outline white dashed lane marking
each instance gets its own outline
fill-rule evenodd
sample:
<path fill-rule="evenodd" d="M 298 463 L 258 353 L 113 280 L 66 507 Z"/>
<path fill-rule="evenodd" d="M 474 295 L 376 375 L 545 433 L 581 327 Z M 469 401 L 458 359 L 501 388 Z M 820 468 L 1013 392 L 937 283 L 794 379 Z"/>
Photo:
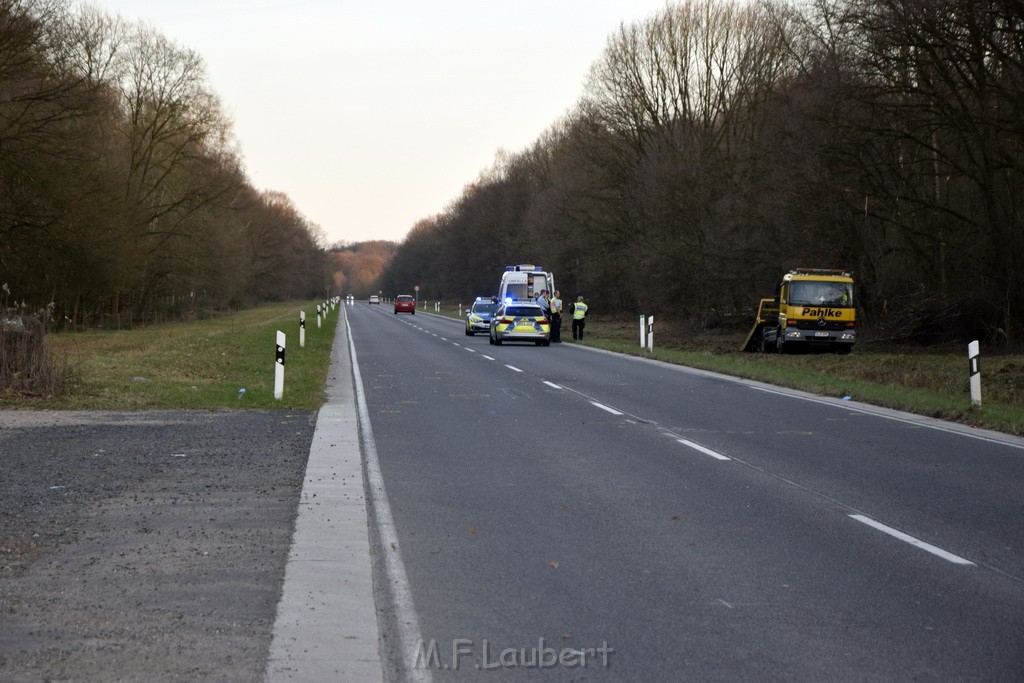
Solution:
<path fill-rule="evenodd" d="M 873 528 L 935 555 L 955 564 L 975 566 L 975 563 L 897 530 L 860 514 L 850 514 L 851 518 Z"/>
<path fill-rule="evenodd" d="M 678 443 L 685 445 L 696 450 L 712 457 L 716 459 L 725 461 L 730 460 L 730 458 L 702 446 L 686 439 L 677 439 Z"/>
<path fill-rule="evenodd" d="M 592 405 L 613 415 L 620 416 L 625 414 L 615 409 L 595 401 L 589 401 Z"/>
<path fill-rule="evenodd" d="M 851 518 L 863 524 L 913 546 L 926 551 L 951 563 L 963 566 L 977 566 L 974 562 L 959 556 L 860 514 L 848 514 Z M 729 461 L 731 458 L 687 439 L 681 438 L 667 430 L 662 434 L 676 439 L 677 442 L 720 461 Z M 614 416 L 624 416 L 623 412 L 594 400 L 588 400 L 592 405 Z M 471 353 L 478 353 L 473 349 L 415 325 L 413 327 L 456 346 L 461 346 Z M 550 381 L 542 380 L 545 385 L 554 389 L 562 390 L 566 388 Z M 507 368 L 518 373 L 525 372 L 520 368 L 506 364 Z M 481 353 L 479 356 L 490 361 L 496 361 L 494 357 Z M 633 420 L 626 421 L 635 424 Z"/>

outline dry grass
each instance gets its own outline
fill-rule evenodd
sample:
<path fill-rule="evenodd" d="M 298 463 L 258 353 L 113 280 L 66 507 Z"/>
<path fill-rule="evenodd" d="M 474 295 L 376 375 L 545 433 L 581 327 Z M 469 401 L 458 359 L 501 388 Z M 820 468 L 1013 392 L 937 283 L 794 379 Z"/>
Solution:
<path fill-rule="evenodd" d="M 298 310 L 315 310 L 315 303 L 291 302 L 194 322 L 158 325 L 129 330 L 55 334 L 45 340 L 54 355 L 73 369 L 73 378 L 66 391 L 45 396 L 11 395 L 0 397 L 0 407 L 62 409 L 133 410 L 163 408 L 254 408 L 314 409 L 320 406 L 338 312 L 332 312 L 321 329 L 307 322 L 305 348 L 298 347 Z M 273 399 L 275 336 L 278 328 L 287 334 L 287 348 L 284 399 Z"/>

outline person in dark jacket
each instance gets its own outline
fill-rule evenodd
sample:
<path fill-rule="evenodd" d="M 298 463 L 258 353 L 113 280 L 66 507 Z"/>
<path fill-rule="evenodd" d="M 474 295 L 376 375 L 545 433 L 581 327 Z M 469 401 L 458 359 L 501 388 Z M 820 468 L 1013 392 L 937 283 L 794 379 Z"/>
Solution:
<path fill-rule="evenodd" d="M 556 289 L 552 294 L 549 300 L 550 312 L 550 341 L 554 343 L 560 343 L 561 318 L 562 308 L 562 303 L 560 298 L 560 294 Z"/>

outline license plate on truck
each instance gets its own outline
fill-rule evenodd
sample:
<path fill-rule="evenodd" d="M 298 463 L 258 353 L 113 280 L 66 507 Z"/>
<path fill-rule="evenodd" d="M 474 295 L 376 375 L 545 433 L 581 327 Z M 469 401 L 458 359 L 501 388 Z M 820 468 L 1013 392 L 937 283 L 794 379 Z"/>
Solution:
<path fill-rule="evenodd" d="M 829 333 L 826 331 L 816 331 L 814 334 L 815 337 L 828 337 Z"/>

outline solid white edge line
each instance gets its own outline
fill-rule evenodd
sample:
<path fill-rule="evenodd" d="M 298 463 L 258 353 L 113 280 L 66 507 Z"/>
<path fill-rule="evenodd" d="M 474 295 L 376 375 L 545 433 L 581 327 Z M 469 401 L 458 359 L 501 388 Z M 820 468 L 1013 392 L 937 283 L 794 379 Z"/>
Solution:
<path fill-rule="evenodd" d="M 514 371 L 520 373 L 524 371 L 514 366 L 505 364 L 507 365 L 504 366 Z"/>
<path fill-rule="evenodd" d="M 544 384 L 551 387 L 555 389 L 562 389 L 562 387 L 552 382 L 548 381 L 544 380 L 546 381 L 543 381 Z"/>
<path fill-rule="evenodd" d="M 967 425 L 949 422 L 925 416 L 854 401 L 847 402 L 840 399 L 810 394 L 799 390 L 790 390 L 768 386 L 759 386 L 752 380 L 743 380 L 739 378 L 728 378 L 747 385 L 750 389 L 821 404 L 911 425 L 917 427 L 931 429 L 1018 449 L 1024 449 L 1024 444 L 1012 442 L 1013 435 L 1000 433 L 989 430 L 978 430 Z M 991 433 L 989 437 L 985 432 Z"/>
<path fill-rule="evenodd" d="M 669 370 L 731 382 L 756 390 L 772 393 L 799 400 L 805 400 L 865 414 L 884 419 L 906 423 L 918 427 L 951 433 L 970 438 L 1024 450 L 1024 439 L 1012 435 L 941 420 L 911 413 L 869 404 L 826 397 L 794 389 L 787 389 L 762 382 L 693 367 L 673 364 L 655 359 L 629 355 L 589 346 L 571 345 L 566 347 L 580 352 L 612 355 L 635 362 L 654 365 Z"/>
<path fill-rule="evenodd" d="M 677 442 L 710 456 L 716 459 L 726 461 L 730 460 L 732 459 L 686 439 L 677 438 Z"/>
<path fill-rule="evenodd" d="M 368 487 L 366 494 L 373 503 L 384 564 L 384 573 L 387 578 L 396 613 L 395 623 L 398 639 L 398 646 L 406 676 L 412 681 L 427 683 L 433 680 L 430 670 L 416 667 L 417 651 L 423 640 L 407 574 L 401 557 L 398 538 L 383 479 L 374 440 L 350 324 L 347 325 L 348 337 L 354 383 Z"/>
<path fill-rule="evenodd" d="M 623 413 L 615 409 L 595 401 L 590 401 L 590 403 L 596 407 L 601 409 L 614 415 L 619 416 L 623 415 Z"/>
<path fill-rule="evenodd" d="M 873 528 L 935 555 L 955 564 L 964 565 L 975 566 L 975 563 L 897 530 L 887 526 L 863 515 L 857 514 L 850 514 L 851 518 Z"/>

